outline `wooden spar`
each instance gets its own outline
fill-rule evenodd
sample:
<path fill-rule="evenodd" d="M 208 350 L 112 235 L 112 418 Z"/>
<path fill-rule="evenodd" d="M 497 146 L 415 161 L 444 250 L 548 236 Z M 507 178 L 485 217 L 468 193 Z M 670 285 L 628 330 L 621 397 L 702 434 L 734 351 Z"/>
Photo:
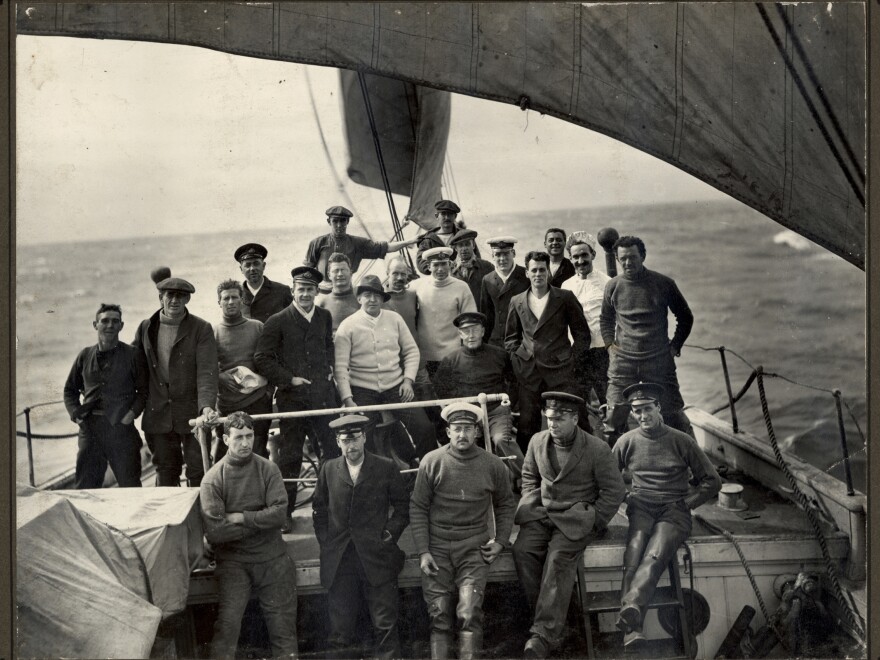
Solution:
<path fill-rule="evenodd" d="M 440 399 L 402 403 L 383 404 L 288 412 L 271 413 L 251 415 L 252 419 L 256 421 L 265 420 L 303 418 L 312 416 L 342 414 L 353 414 L 367 412 L 376 412 L 402 410 L 424 407 L 437 406 L 442 407 L 452 403 L 463 402 L 480 404 L 480 397 L 485 397 L 486 402 L 498 402 L 504 405 L 509 405 L 509 396 L 505 393 L 498 394 L 481 394 L 477 396 Z M 196 427 L 206 425 L 204 416 L 189 420 L 189 426 Z M 226 421 L 227 417 L 217 417 L 210 426 L 220 425 Z"/>
<path fill-rule="evenodd" d="M 312 477 L 310 478 L 296 478 L 282 479 L 286 483 L 313 483 L 317 482 L 317 477 Z M 408 468 L 400 471 L 400 474 L 406 474 L 418 472 L 418 468 Z M 516 456 L 509 456 L 498 457 L 503 461 L 516 460 Z"/>
<path fill-rule="evenodd" d="M 207 427 L 203 425 L 197 427 L 196 432 L 197 438 L 200 446 L 203 464 L 203 469 L 206 474 L 211 467 L 211 462 L 208 438 L 209 431 Z"/>

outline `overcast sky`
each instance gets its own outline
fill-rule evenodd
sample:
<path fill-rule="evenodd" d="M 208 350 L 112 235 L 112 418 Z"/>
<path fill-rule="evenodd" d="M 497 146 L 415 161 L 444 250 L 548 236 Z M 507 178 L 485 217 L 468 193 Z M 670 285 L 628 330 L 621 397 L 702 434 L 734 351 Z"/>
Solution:
<path fill-rule="evenodd" d="M 342 202 L 322 148 L 305 81 L 309 77 L 336 171 L 345 171 L 345 148 L 341 127 L 336 70 L 230 55 L 193 47 L 140 42 L 23 36 L 17 38 L 17 236 L 19 243 L 233 230 L 250 221 L 266 227 L 287 226 L 298 218 L 322 218 L 326 207 Z M 509 211 L 727 198 L 709 186 L 660 161 L 603 136 L 556 119 L 506 105 L 454 95 L 449 151 L 460 203 L 472 218 Z M 350 183 L 346 186 L 361 214 L 388 217 L 383 194 Z M 398 200 L 398 211 L 405 214 L 406 200 Z"/>

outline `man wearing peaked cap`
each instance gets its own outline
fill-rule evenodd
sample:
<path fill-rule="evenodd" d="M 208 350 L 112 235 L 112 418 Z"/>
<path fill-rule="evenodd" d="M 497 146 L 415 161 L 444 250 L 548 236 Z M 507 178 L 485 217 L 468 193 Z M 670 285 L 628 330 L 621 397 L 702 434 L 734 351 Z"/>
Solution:
<path fill-rule="evenodd" d="M 218 415 L 215 411 L 218 389 L 218 363 L 216 342 L 212 326 L 206 321 L 189 313 L 186 307 L 195 288 L 186 280 L 172 276 L 169 268 L 161 268 L 153 272 L 153 278 L 160 293 L 161 309 L 140 324 L 132 345 L 144 354 L 149 374 L 148 399 L 142 419 L 142 427 L 156 467 L 157 486 L 179 486 L 181 470 L 185 462 L 187 479 L 190 486 L 198 486 L 204 474 L 201 450 L 189 424 L 190 419 L 203 415 L 211 421 Z"/>
<path fill-rule="evenodd" d="M 326 210 L 327 221 L 331 228 L 330 233 L 314 239 L 310 242 L 303 264 L 317 268 L 326 279 L 329 275 L 328 260 L 330 255 L 338 252 L 346 255 L 350 261 L 352 273 L 356 273 L 363 259 L 383 259 L 387 253 L 398 251 L 417 242 L 416 238 L 407 240 L 390 242 L 382 241 L 377 242 L 367 238 L 347 234 L 347 228 L 353 213 L 346 208 L 341 206 L 334 206 Z"/>
<path fill-rule="evenodd" d="M 290 288 L 282 284 L 275 282 L 264 276 L 268 251 L 265 247 L 257 243 L 247 243 L 236 249 L 234 256 L 245 279 L 242 283 L 242 312 L 244 316 L 264 323 L 271 315 L 280 311 L 287 307 L 292 299 Z"/>
<path fill-rule="evenodd" d="M 578 563 L 585 547 L 605 530 L 625 495 L 624 483 L 607 444 L 578 427 L 578 411 L 584 403 L 581 398 L 566 392 L 548 391 L 541 395 L 548 429 L 535 434 L 530 440 L 522 469 L 522 494 L 515 516 L 515 522 L 521 526 L 513 550 L 517 572 L 534 615 L 530 638 L 525 647 L 524 657 L 546 657 L 558 647 L 564 636 L 566 619 Z"/>
<path fill-rule="evenodd" d="M 424 258 L 424 251 L 437 247 L 449 246 L 454 239 L 466 230 L 464 223 L 455 219 L 461 210 L 458 205 L 450 200 L 439 200 L 435 205 L 435 216 L 438 221 L 439 225 L 418 237 L 417 266 L 418 270 L 424 274 L 430 274 Z M 475 249 L 477 258 L 480 250 Z"/>
<path fill-rule="evenodd" d="M 659 402 L 664 395 L 664 388 L 658 384 L 642 382 L 629 386 L 622 393 L 629 403 L 639 427 L 622 435 L 613 446 L 612 453 L 620 469 L 629 472 L 631 479 L 630 493 L 627 498 L 628 537 L 624 555 L 620 610 L 616 624 L 625 634 L 624 641 L 625 647 L 632 647 L 645 640 L 642 630 L 644 611 L 653 594 L 659 578 L 679 546 L 687 539 L 692 527 L 691 511 L 717 495 L 721 485 L 720 477 L 711 462 L 691 436 L 664 424 Z M 697 489 L 690 488 L 691 476 Z"/>
<path fill-rule="evenodd" d="M 455 250 L 452 272 L 453 276 L 465 282 L 469 287 L 476 303 L 479 302 L 482 280 L 485 276 L 493 271 L 494 267 L 492 263 L 478 257 L 476 251 L 476 244 L 477 232 L 469 229 L 457 233 L 450 242 L 450 246 Z"/>
<path fill-rule="evenodd" d="M 478 312 L 466 312 L 457 316 L 452 323 L 458 332 L 461 346 L 442 360 L 434 376 L 435 389 L 440 398 L 475 396 L 481 393 L 493 393 L 510 392 L 516 383 L 508 354 L 500 348 L 484 343 L 486 316 Z M 516 456 L 515 460 L 506 462 L 514 481 L 521 476 L 523 453 L 513 437 L 511 407 L 495 403 L 488 410 L 490 440 L 495 452 L 504 456 Z"/>
<path fill-rule="evenodd" d="M 488 239 L 495 270 L 484 276 L 480 289 L 479 310 L 486 315 L 488 320 L 486 334 L 488 344 L 503 347 L 505 327 L 510 301 L 513 296 L 528 289 L 530 284 L 523 267 L 515 264 L 515 246 L 517 239 L 511 236 L 499 236 Z"/>
<path fill-rule="evenodd" d="M 476 428 L 482 418 L 482 409 L 467 403 L 453 403 L 444 408 L 440 415 L 448 422 L 448 444 L 427 454 L 420 464 L 410 505 L 411 528 L 420 560 L 423 596 L 428 607 L 431 632 L 431 659 L 449 658 L 455 619 L 459 624 L 458 659 L 469 660 L 479 655 L 482 643 L 482 601 L 490 565 L 509 543 L 514 502 L 503 460 L 475 446 Z M 491 538 L 487 523 L 490 505 L 494 511 L 496 536 Z M 457 592 L 457 608 L 452 607 Z"/>
<path fill-rule="evenodd" d="M 313 500 L 313 523 L 320 547 L 321 583 L 328 591 L 328 609 L 331 632 L 328 640 L 332 657 L 348 658 L 369 655 L 379 658 L 397 658 L 401 656 L 397 625 L 399 599 L 397 577 L 404 563 L 404 554 L 396 543 L 409 521 L 409 497 L 403 480 L 394 461 L 365 451 L 364 427 L 371 421 L 363 415 L 347 415 L 329 422 L 329 426 L 343 455 L 322 464 Z M 360 648 L 358 636 L 358 616 L 365 600 L 375 632 L 376 648 L 367 650 Z"/>

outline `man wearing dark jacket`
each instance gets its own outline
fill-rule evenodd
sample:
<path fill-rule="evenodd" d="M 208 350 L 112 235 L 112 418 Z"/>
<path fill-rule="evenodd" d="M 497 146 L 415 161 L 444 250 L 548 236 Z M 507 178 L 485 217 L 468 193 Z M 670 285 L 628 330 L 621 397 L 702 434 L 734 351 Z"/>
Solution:
<path fill-rule="evenodd" d="M 64 388 L 64 402 L 71 419 L 79 425 L 79 434 L 74 487 L 78 489 L 99 488 L 103 485 L 104 476 L 108 462 L 120 487 L 140 487 L 141 464 L 140 451 L 143 442 L 132 422 L 143 412 L 147 396 L 148 378 L 146 366 L 142 352 L 118 339 L 123 326 L 120 306 L 113 304 L 100 304 L 93 325 L 96 331 L 98 343 L 82 350 L 74 362 Z"/>
<path fill-rule="evenodd" d="M 464 230 L 457 233 L 451 240 L 449 245 L 455 252 L 455 257 L 452 266 L 451 274 L 456 278 L 465 282 L 470 289 L 476 303 L 479 304 L 483 278 L 494 271 L 494 264 L 478 257 L 476 250 L 476 244 L 477 232 L 473 230 Z"/>
<path fill-rule="evenodd" d="M 456 220 L 461 210 L 457 204 L 450 200 L 440 200 L 434 204 L 435 216 L 438 221 L 438 226 L 417 237 L 416 242 L 418 246 L 416 264 L 419 271 L 426 275 L 430 274 L 428 264 L 423 257 L 425 251 L 438 247 L 451 247 L 451 242 L 466 230 L 462 222 Z M 480 257 L 479 250 L 475 247 L 475 257 Z"/>
<path fill-rule="evenodd" d="M 321 584 L 328 590 L 328 605 L 331 630 L 329 645 L 335 657 L 363 657 L 362 649 L 356 644 L 358 615 L 365 600 L 377 636 L 375 652 L 370 655 L 379 658 L 396 658 L 401 656 L 397 626 L 399 600 L 397 578 L 404 561 L 404 554 L 396 544 L 409 520 L 409 495 L 394 461 L 365 452 L 364 429 L 370 419 L 359 415 L 347 415 L 330 423 L 343 456 L 326 462 L 321 466 L 313 502 L 313 517 L 315 532 L 321 548 L 320 561 Z"/>
<path fill-rule="evenodd" d="M 332 337 L 332 320 L 330 312 L 314 305 L 318 285 L 323 279 L 318 269 L 302 266 L 292 269 L 293 287 L 293 302 L 284 310 L 269 318 L 258 341 L 254 358 L 258 372 L 267 378 L 270 385 L 277 386 L 276 401 L 279 412 L 311 410 L 337 407 L 338 401 L 333 381 L 334 347 Z M 314 449 L 324 460 L 340 455 L 327 425 L 333 417 L 318 416 L 301 419 L 282 419 L 280 423 L 280 436 L 276 442 L 277 460 L 283 476 L 287 478 L 298 478 L 302 462 L 302 453 L 307 429 Z M 289 502 L 288 513 L 293 511 L 296 495 L 296 484 L 287 484 Z"/>
<path fill-rule="evenodd" d="M 546 250 L 550 257 L 549 267 L 550 275 L 550 286 L 559 287 L 567 280 L 575 275 L 575 269 L 571 261 L 564 256 L 564 252 L 567 239 L 565 229 L 554 227 L 548 229 L 545 233 L 544 245 Z"/>
<path fill-rule="evenodd" d="M 290 288 L 282 284 L 271 281 L 264 274 L 266 263 L 265 259 L 268 253 L 265 247 L 256 243 L 249 243 L 239 247 L 234 254 L 235 260 L 240 263 L 240 268 L 245 278 L 242 295 L 243 315 L 247 317 L 264 323 L 271 315 L 280 311 L 287 307 L 292 299 Z"/>
<path fill-rule="evenodd" d="M 216 405 L 218 387 L 218 360 L 214 333 L 211 324 L 188 312 L 186 305 L 195 289 L 187 280 L 170 276 L 170 270 L 166 268 L 153 271 L 163 308 L 140 324 L 133 343 L 145 356 L 149 374 L 149 394 L 142 422 L 142 427 L 156 467 L 158 486 L 178 486 L 181 469 L 185 461 L 187 479 L 190 486 L 198 486 L 204 473 L 201 450 L 189 424 L 190 419 L 203 415 L 211 422 L 218 417 L 212 406 Z"/>
<path fill-rule="evenodd" d="M 487 316 L 486 336 L 488 344 L 504 347 L 505 327 L 510 302 L 513 296 L 528 290 L 530 283 L 523 267 L 515 264 L 515 246 L 517 239 L 509 235 L 488 239 L 495 270 L 483 277 L 478 309 Z"/>

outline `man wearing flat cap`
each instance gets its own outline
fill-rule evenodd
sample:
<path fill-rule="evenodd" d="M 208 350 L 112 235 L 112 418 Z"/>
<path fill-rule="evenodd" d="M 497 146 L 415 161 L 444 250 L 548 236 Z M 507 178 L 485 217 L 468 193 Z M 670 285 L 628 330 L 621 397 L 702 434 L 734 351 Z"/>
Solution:
<path fill-rule="evenodd" d="M 406 402 L 414 400 L 413 383 L 418 370 L 420 357 L 418 346 L 400 315 L 381 306 L 391 297 L 385 292 L 379 277 L 366 274 L 357 288 L 357 297 L 362 309 L 344 320 L 337 330 L 335 340 L 335 376 L 340 398 L 346 407 Z M 419 457 L 436 447 L 430 423 L 421 407 L 395 411 L 395 415 L 404 425 L 415 443 Z M 368 416 L 377 423 L 381 418 L 377 412 Z"/>
<path fill-rule="evenodd" d="M 481 393 L 493 393 L 510 392 L 517 384 L 507 352 L 502 349 L 484 343 L 486 316 L 478 312 L 465 312 L 455 318 L 451 324 L 458 330 L 461 346 L 442 360 L 434 377 L 435 388 L 440 398 L 451 398 L 475 396 Z M 515 456 L 516 460 L 506 462 L 515 480 L 520 478 L 523 454 L 513 436 L 510 406 L 497 403 L 488 410 L 490 440 L 496 453 L 502 456 Z"/>
<path fill-rule="evenodd" d="M 318 269 L 325 279 L 329 279 L 328 259 L 332 253 L 343 253 L 349 258 L 352 272 L 357 272 L 363 259 L 383 259 L 387 253 L 398 251 L 417 242 L 417 238 L 401 241 L 390 242 L 382 241 L 378 242 L 367 238 L 347 234 L 348 225 L 353 214 L 346 207 L 334 206 L 326 210 L 327 221 L 331 228 L 330 233 L 314 239 L 310 242 L 303 264 Z"/>
<path fill-rule="evenodd" d="M 620 609 L 617 625 L 625 634 L 624 645 L 631 648 L 644 640 L 642 626 L 645 607 L 650 601 L 660 577 L 679 546 L 688 538 L 692 526 L 691 511 L 716 496 L 721 486 L 719 475 L 705 454 L 691 436 L 664 424 L 660 404 L 663 397 L 663 387 L 653 383 L 637 383 L 625 389 L 623 393 L 639 426 L 622 435 L 611 450 L 618 466 L 632 482 L 626 499 L 629 528 L 624 558 Z"/>
<path fill-rule="evenodd" d="M 520 528 L 513 550 L 517 573 L 534 616 L 529 639 L 525 647 L 525 657 L 546 657 L 559 646 L 563 639 L 565 622 L 579 560 L 585 547 L 599 534 L 603 533 L 625 495 L 623 480 L 607 444 L 578 427 L 578 413 L 584 402 L 579 397 L 563 392 L 548 391 L 542 395 L 548 429 L 534 435 L 529 443 L 522 470 L 522 495 L 514 518 Z"/>
<path fill-rule="evenodd" d="M 476 231 L 467 229 L 459 232 L 451 239 L 449 246 L 455 251 L 451 274 L 456 278 L 465 282 L 470 289 L 475 301 L 479 303 L 482 283 L 483 278 L 494 270 L 494 264 L 477 256 L 476 239 L 478 235 Z"/>
<path fill-rule="evenodd" d="M 508 544 L 512 527 L 514 503 L 507 471 L 501 459 L 475 445 L 476 427 L 482 420 L 482 409 L 467 403 L 454 403 L 444 408 L 441 415 L 448 424 L 449 444 L 430 452 L 420 463 L 410 507 L 410 523 L 420 561 L 423 596 L 428 607 L 431 633 L 430 642 L 432 660 L 449 658 L 455 618 L 459 629 L 458 660 L 469 660 L 479 655 L 482 643 L 482 602 L 490 565 Z M 490 507 L 495 519 L 494 535 L 488 524 Z M 457 607 L 452 608 L 457 593 Z"/>
<path fill-rule="evenodd" d="M 293 301 L 287 308 L 271 316 L 266 322 L 256 348 L 255 361 L 258 372 L 269 380 L 270 385 L 276 386 L 276 404 L 279 412 L 286 412 L 332 408 L 338 406 L 333 380 L 334 347 L 332 337 L 332 321 L 330 313 L 314 304 L 317 288 L 322 279 L 322 274 L 312 267 L 302 266 L 291 270 Z M 313 448 L 323 461 L 340 455 L 333 434 L 327 427 L 333 416 L 314 416 L 301 419 L 281 419 L 280 424 L 280 436 L 276 441 L 277 461 L 284 478 L 298 478 L 301 468 L 303 447 L 307 431 Z M 295 508 L 296 484 L 285 484 L 288 494 L 288 515 Z"/>
<path fill-rule="evenodd" d="M 248 243 L 239 247 L 234 254 L 235 260 L 239 263 L 241 271 L 245 278 L 242 284 L 242 314 L 247 317 L 264 323 L 271 315 L 284 309 L 291 303 L 292 295 L 289 287 L 272 281 L 265 277 L 264 273 L 268 251 L 264 246 L 256 243 Z"/>
<path fill-rule="evenodd" d="M 505 328 L 510 302 L 513 296 L 527 290 L 531 284 L 522 265 L 515 264 L 515 246 L 517 239 L 511 236 L 499 236 L 491 238 L 487 241 L 491 249 L 491 255 L 495 270 L 484 276 L 480 291 L 479 310 L 487 316 L 487 326 L 486 335 L 488 344 L 504 347 Z"/>
<path fill-rule="evenodd" d="M 429 269 L 424 257 L 424 251 L 434 248 L 450 246 L 453 239 L 467 229 L 462 222 L 456 220 L 461 210 L 457 204 L 450 200 L 440 200 L 434 204 L 438 226 L 418 237 L 417 268 L 422 274 L 429 274 Z M 479 250 L 475 248 L 475 256 L 480 257 Z"/>
<path fill-rule="evenodd" d="M 328 642 L 332 657 L 365 657 L 357 636 L 358 616 L 363 605 L 367 606 L 376 636 L 375 647 L 368 655 L 379 658 L 397 658 L 401 656 L 397 625 L 399 603 L 397 577 L 403 566 L 405 556 L 396 543 L 409 521 L 409 496 L 402 477 L 394 461 L 366 452 L 364 429 L 370 419 L 360 415 L 347 415 L 329 423 L 343 456 L 323 463 L 319 473 L 313 501 L 313 519 L 316 536 L 320 545 L 320 582 L 328 591 L 328 609 L 331 632 Z"/>
<path fill-rule="evenodd" d="M 198 486 L 205 472 L 200 447 L 189 424 L 190 419 L 203 415 L 209 423 L 217 417 L 215 410 L 218 390 L 218 363 L 216 341 L 211 324 L 188 312 L 186 306 L 195 290 L 194 286 L 183 278 L 171 277 L 170 269 L 161 268 L 152 273 L 160 294 L 161 309 L 140 324 L 132 344 L 145 355 L 149 376 L 148 398 L 142 419 L 142 427 L 156 467 L 157 486 L 179 486 L 181 469 L 186 463 L 186 475 L 189 486 Z"/>

